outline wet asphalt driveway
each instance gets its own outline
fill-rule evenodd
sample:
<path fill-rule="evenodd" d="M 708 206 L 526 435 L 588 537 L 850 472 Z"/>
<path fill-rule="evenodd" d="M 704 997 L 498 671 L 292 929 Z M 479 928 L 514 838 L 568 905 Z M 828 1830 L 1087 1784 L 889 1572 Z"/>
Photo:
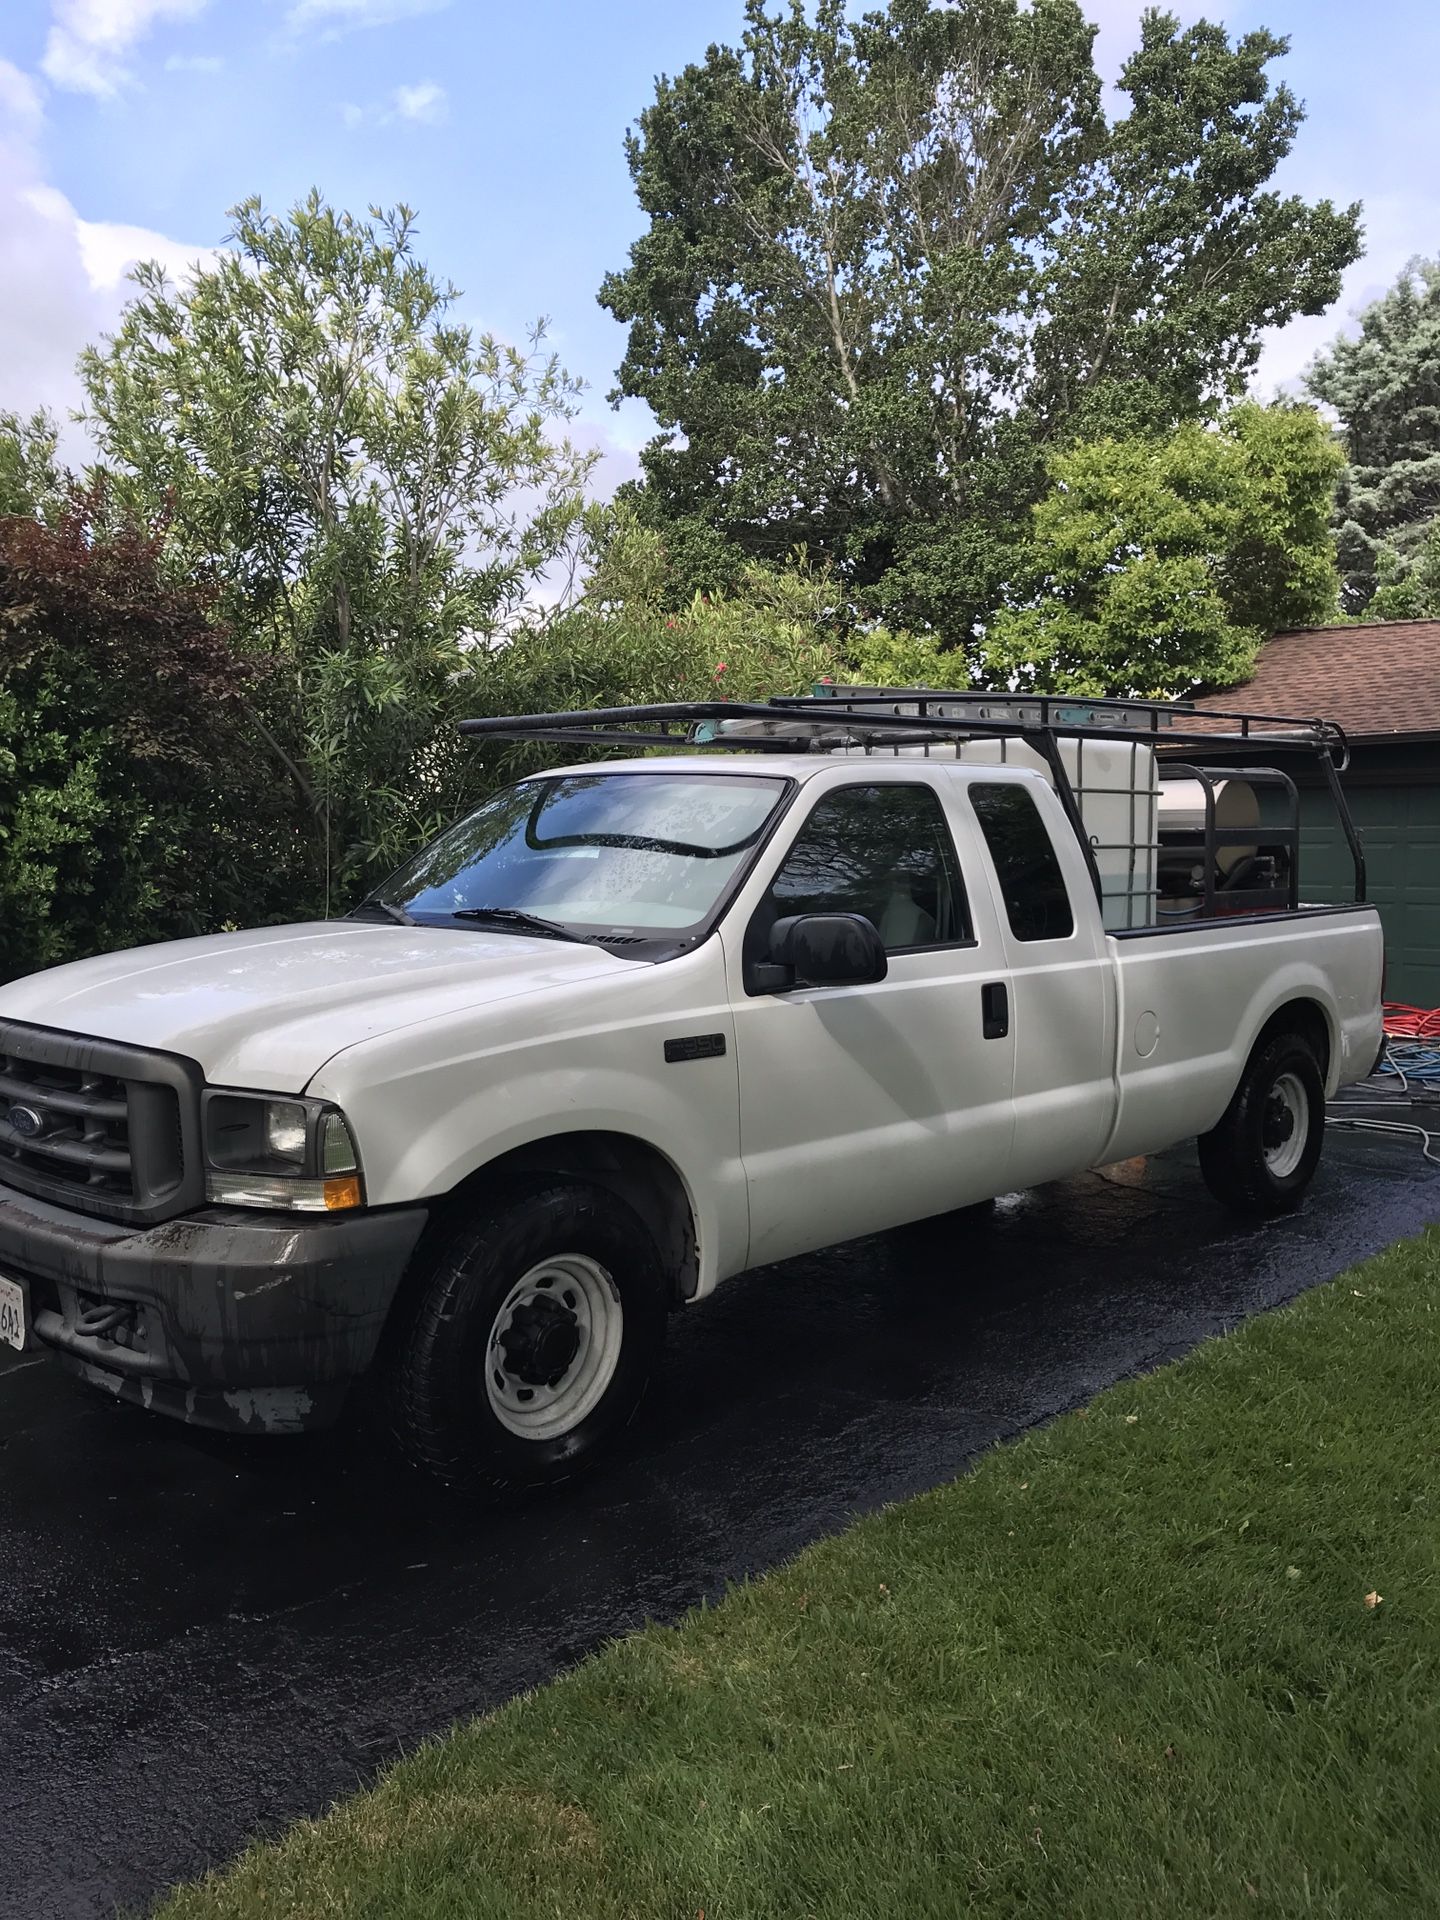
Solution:
<path fill-rule="evenodd" d="M 850 1514 L 949 1479 L 982 1449 L 1295 1294 L 1440 1215 L 1440 1177 L 1408 1142 L 1332 1135 L 1311 1200 L 1294 1220 L 1241 1229 L 1208 1200 L 1186 1154 L 1125 1166 L 1007 1201 L 988 1229 L 916 1228 L 742 1278 L 676 1323 L 665 1378 L 621 1458 L 588 1483 L 527 1512 L 480 1516 L 423 1496 L 345 1431 L 306 1441 L 224 1444 L 107 1402 L 28 1355 L 0 1361 L 0 1914 L 18 1919 L 111 1913 L 231 1855 L 251 1835 L 326 1806 L 422 1735 L 494 1705 L 647 1618 L 666 1618 L 843 1524 Z"/>

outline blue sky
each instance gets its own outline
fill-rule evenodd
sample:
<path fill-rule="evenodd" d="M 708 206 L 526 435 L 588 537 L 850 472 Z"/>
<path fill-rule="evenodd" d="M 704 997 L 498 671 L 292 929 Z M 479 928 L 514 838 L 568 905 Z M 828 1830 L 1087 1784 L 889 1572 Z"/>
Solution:
<path fill-rule="evenodd" d="M 640 224 L 623 159 L 622 135 L 652 95 L 654 76 L 701 56 L 708 41 L 738 37 L 739 0 L 215 0 L 5 0 L 0 9 L 0 405 L 71 404 L 74 354 L 112 321 L 124 296 L 123 269 L 137 254 L 156 253 L 175 266 L 222 239 L 225 207 L 254 190 L 279 207 L 316 184 L 339 205 L 405 200 L 420 210 L 423 254 L 464 289 L 467 317 L 513 338 L 542 313 L 567 364 L 590 383 L 582 433 L 603 450 L 609 483 L 631 470 L 649 423 L 638 404 L 615 416 L 604 403 L 624 337 L 594 299 L 603 272 L 620 263 Z M 1309 118 L 1282 180 L 1288 189 L 1366 203 L 1369 248 L 1330 318 L 1296 324 L 1268 345 L 1261 391 L 1292 377 L 1356 304 L 1379 293 L 1412 253 L 1440 254 L 1440 174 L 1433 159 L 1440 106 L 1440 10 L 1432 0 L 1251 0 L 1202 8 L 1181 2 L 1181 17 L 1220 16 L 1235 31 L 1263 23 L 1293 40 L 1283 75 L 1308 104 Z M 1141 8 L 1127 0 L 1093 0 L 1102 70 L 1113 75 L 1135 37 Z"/>

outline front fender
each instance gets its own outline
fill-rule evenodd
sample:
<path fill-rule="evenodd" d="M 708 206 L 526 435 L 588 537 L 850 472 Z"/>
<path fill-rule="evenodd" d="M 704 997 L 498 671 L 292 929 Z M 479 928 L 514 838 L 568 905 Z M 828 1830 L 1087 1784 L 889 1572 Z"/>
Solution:
<path fill-rule="evenodd" d="M 658 1153 L 677 1174 L 689 1198 L 699 1245 L 699 1292 L 746 1265 L 749 1213 L 739 1142 L 739 1089 L 734 1034 L 717 942 L 690 956 L 588 986 L 584 998 L 545 1004 L 547 1032 L 533 1032 L 542 1010 L 512 1006 L 506 1023 L 460 1029 L 448 1021 L 374 1039 L 333 1057 L 308 1088 L 342 1107 L 356 1136 L 370 1204 L 396 1205 L 442 1196 L 507 1153 L 582 1131 L 625 1135 Z M 673 1059 L 666 1041 L 704 1036 L 709 1047 Z"/>
<path fill-rule="evenodd" d="M 697 1297 L 746 1264 L 749 1232 L 748 1205 L 743 1168 L 737 1151 L 718 1159 L 712 1145 L 696 1138 L 692 1117 L 679 1102 L 657 1102 L 650 1084 L 626 1083 L 619 1077 L 607 1087 L 589 1087 L 590 1102 L 553 1105 L 553 1092 L 538 1075 L 498 1089 L 505 1111 L 504 1123 L 497 1127 L 492 1102 L 477 1098 L 409 1143 L 383 1192 L 414 1190 L 428 1198 L 445 1195 L 479 1172 L 519 1150 L 581 1134 L 619 1135 L 651 1150 L 671 1168 L 686 1194 L 696 1235 L 698 1266 Z"/>

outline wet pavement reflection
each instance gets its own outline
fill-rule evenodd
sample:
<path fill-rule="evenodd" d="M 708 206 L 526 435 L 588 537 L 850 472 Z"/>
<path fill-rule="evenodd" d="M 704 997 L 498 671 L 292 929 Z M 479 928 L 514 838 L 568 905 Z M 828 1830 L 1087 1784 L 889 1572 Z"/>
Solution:
<path fill-rule="evenodd" d="M 950 1479 L 983 1448 L 1081 1402 L 1117 1378 L 1156 1366 L 1440 1216 L 1440 1177 L 1406 1141 L 1332 1135 L 1313 1194 L 1300 1216 L 1260 1227 L 1239 1226 L 1208 1199 L 1188 1153 L 1129 1163 L 1002 1202 L 990 1225 L 940 1220 L 745 1276 L 675 1321 L 664 1377 L 618 1459 L 578 1486 L 520 1511 L 476 1513 L 420 1488 L 350 1428 L 309 1440 L 236 1442 L 207 1437 L 108 1402 L 30 1355 L 0 1358 L 0 1915 L 106 1915 L 229 1857 L 252 1835 L 322 1809 L 424 1735 L 496 1704 L 647 1619 L 667 1620 L 875 1506 Z"/>

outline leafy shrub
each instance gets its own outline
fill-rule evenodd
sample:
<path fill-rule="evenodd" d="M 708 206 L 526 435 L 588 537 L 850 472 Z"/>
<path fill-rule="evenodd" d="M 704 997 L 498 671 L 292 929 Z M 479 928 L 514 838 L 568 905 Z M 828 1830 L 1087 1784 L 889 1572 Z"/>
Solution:
<path fill-rule="evenodd" d="M 133 526 L 107 529 L 109 502 L 102 487 L 70 497 L 48 526 L 26 516 L 0 520 L 0 978 L 92 952 L 275 915 L 285 896 L 296 829 L 253 751 L 247 711 L 257 675 L 210 622 L 206 593 L 165 579 L 161 567 L 162 532 Z"/>

